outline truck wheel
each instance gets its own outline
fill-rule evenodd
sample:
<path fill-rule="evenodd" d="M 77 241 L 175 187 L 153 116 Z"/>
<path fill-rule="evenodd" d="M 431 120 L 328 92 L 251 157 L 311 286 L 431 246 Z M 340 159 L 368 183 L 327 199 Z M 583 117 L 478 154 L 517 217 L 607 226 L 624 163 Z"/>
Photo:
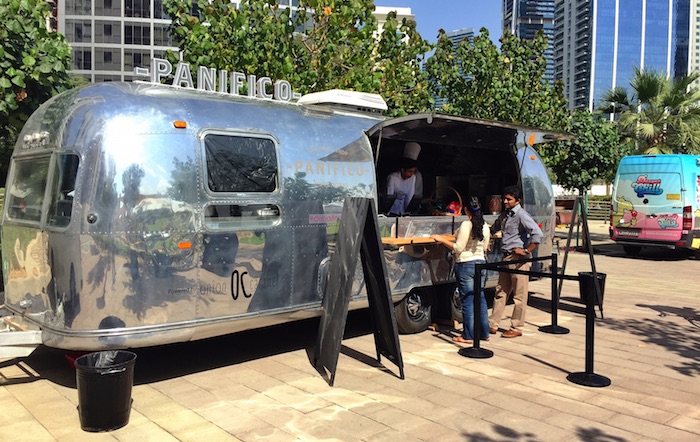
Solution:
<path fill-rule="evenodd" d="M 628 256 L 636 257 L 640 255 L 641 250 L 641 246 L 625 245 L 623 248 L 625 252 Z"/>
<path fill-rule="evenodd" d="M 398 328 L 401 333 L 409 334 L 422 332 L 428 328 L 432 321 L 431 312 L 433 301 L 433 297 L 426 291 L 413 290 L 403 300 L 396 305 L 396 316 Z"/>

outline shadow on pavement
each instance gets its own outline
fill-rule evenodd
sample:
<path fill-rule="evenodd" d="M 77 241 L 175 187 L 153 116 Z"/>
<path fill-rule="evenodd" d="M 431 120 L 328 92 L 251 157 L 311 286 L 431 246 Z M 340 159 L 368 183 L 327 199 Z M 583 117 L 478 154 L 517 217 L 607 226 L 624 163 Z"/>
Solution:
<path fill-rule="evenodd" d="M 319 325 L 319 319 L 315 318 L 198 341 L 145 348 L 128 349 L 137 354 L 133 383 L 137 385 L 160 381 L 262 358 L 277 354 L 315 347 Z M 76 389 L 75 371 L 66 358 L 68 351 L 41 346 L 26 358 L 17 358 L 0 363 L 0 369 L 14 364 L 28 376 L 15 379 L 0 380 L 0 385 L 6 386 L 12 384 L 33 382 L 40 379 L 46 379 L 57 384 Z M 344 337 L 346 339 L 372 333 L 370 318 L 367 310 L 349 312 Z M 343 353 L 352 357 L 363 354 L 344 347 Z M 37 377 L 31 371 L 37 372 Z"/>
<path fill-rule="evenodd" d="M 682 375 L 693 377 L 700 376 L 700 342 L 696 337 L 700 328 L 700 312 L 694 308 L 690 307 L 679 308 L 661 305 L 636 304 L 636 307 L 651 309 L 658 312 L 658 320 L 641 319 L 637 320 L 631 319 L 619 320 L 597 317 L 595 321 L 598 327 L 605 327 L 613 330 L 626 332 L 638 337 L 641 341 L 651 345 L 656 345 L 674 353 L 686 359 L 680 366 L 666 366 Z M 585 307 L 579 298 L 569 297 L 561 297 L 558 310 L 579 314 L 582 318 L 586 315 Z M 551 314 L 551 300 L 548 294 L 530 292 L 528 305 L 532 307 Z M 688 324 L 678 324 L 679 317 L 685 320 Z M 598 311 L 596 307 L 596 316 Z"/>
<path fill-rule="evenodd" d="M 667 367 L 685 376 L 694 377 L 700 376 L 700 341 L 696 338 L 700 327 L 700 314 L 696 309 L 689 307 L 680 308 L 661 305 L 636 304 L 636 307 L 652 309 L 660 312 L 657 320 L 646 319 L 642 320 L 599 320 L 599 326 L 630 333 L 646 343 L 660 346 L 686 359 L 681 365 L 675 366 L 667 365 Z M 688 324 L 680 324 L 671 319 L 679 317 L 687 320 Z"/>
<path fill-rule="evenodd" d="M 700 259 L 691 252 L 686 250 L 676 249 L 676 250 L 660 248 L 653 248 L 647 247 L 643 248 L 638 256 L 631 256 L 626 253 L 621 245 L 613 242 L 594 243 L 593 248 L 594 255 L 625 258 L 632 260 L 663 261 L 673 261 L 696 260 Z M 586 248 L 581 245 L 577 246 L 572 242 L 569 248 L 569 253 L 588 253 Z M 559 256 L 562 257 L 566 249 L 566 243 L 560 241 L 559 246 Z"/>
<path fill-rule="evenodd" d="M 465 442 L 496 442 L 505 440 L 527 442 L 537 440 L 537 435 L 530 432 L 521 432 L 505 426 L 497 424 L 491 424 L 492 430 L 500 437 L 494 437 L 481 432 L 477 432 L 471 433 L 463 430 L 460 435 Z M 592 427 L 587 428 L 581 427 L 576 427 L 575 430 L 578 436 L 578 440 L 587 441 L 610 442 L 627 442 L 627 439 L 606 432 L 598 428 Z"/>
<path fill-rule="evenodd" d="M 633 260 L 664 261 L 682 261 L 690 259 L 698 259 L 690 251 L 678 249 L 674 250 L 670 249 L 645 247 L 641 251 L 639 256 L 630 256 L 626 254 L 621 245 L 614 243 L 607 243 L 593 246 L 594 254 L 613 257 L 621 257 Z"/>

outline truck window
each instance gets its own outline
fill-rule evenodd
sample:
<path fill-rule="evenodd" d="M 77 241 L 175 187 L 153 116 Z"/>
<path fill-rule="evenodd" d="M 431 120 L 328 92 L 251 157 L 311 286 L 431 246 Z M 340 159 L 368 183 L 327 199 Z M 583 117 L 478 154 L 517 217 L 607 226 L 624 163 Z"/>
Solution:
<path fill-rule="evenodd" d="M 26 221 L 39 223 L 41 220 L 42 209 L 47 178 L 50 157 L 35 158 L 23 160 L 19 160 L 15 162 L 10 185 L 8 186 L 9 190 L 9 195 L 7 199 L 7 214 L 9 218 Z"/>
<path fill-rule="evenodd" d="M 236 136 L 217 134 L 207 134 L 204 139 L 209 189 L 213 192 L 273 192 L 277 187 L 277 160 L 274 142 L 268 138 L 245 136 Z"/>
<path fill-rule="evenodd" d="M 50 190 L 50 198 L 47 225 L 54 227 L 65 227 L 69 224 L 71 217 L 76 179 L 79 161 L 79 157 L 74 154 L 58 154 L 56 158 L 54 169 L 53 181 Z"/>

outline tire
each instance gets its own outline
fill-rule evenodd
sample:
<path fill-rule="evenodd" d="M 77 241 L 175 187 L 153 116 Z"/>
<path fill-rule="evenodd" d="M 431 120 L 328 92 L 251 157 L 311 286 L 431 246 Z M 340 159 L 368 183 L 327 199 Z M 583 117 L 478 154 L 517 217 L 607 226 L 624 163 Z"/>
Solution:
<path fill-rule="evenodd" d="M 413 290 L 400 302 L 396 306 L 396 316 L 399 332 L 406 334 L 418 333 L 426 330 L 432 322 L 432 314 L 433 298 L 427 291 Z"/>
<path fill-rule="evenodd" d="M 641 246 L 625 245 L 624 244 L 623 248 L 625 252 L 628 256 L 636 257 L 640 255 L 641 250 Z"/>

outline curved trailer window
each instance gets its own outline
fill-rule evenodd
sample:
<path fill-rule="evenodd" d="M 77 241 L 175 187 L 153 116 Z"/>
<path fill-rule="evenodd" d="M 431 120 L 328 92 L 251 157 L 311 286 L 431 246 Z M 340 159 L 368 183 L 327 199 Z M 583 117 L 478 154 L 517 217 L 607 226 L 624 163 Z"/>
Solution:
<path fill-rule="evenodd" d="M 42 210 L 49 166 L 50 157 L 44 157 L 19 160 L 14 163 L 11 181 L 8 187 L 7 210 L 7 216 L 12 219 L 39 223 L 41 220 Z"/>
<path fill-rule="evenodd" d="M 76 154 L 57 154 L 54 163 L 50 162 L 50 157 L 43 157 L 17 160 L 14 165 L 8 198 L 8 207 L 7 214 L 10 219 L 41 223 L 47 181 L 51 175 L 51 184 L 48 196 L 49 200 L 47 225 L 53 227 L 66 227 L 70 223 L 79 158 Z M 52 169 L 50 174 L 50 164 Z"/>

